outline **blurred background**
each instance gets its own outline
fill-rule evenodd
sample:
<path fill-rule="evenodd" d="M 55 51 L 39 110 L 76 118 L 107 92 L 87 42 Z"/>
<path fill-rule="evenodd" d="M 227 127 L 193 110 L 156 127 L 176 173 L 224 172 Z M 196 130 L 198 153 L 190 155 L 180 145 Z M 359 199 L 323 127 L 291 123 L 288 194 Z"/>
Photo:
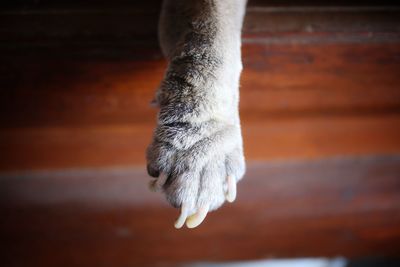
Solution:
<path fill-rule="evenodd" d="M 157 43 L 157 24 L 161 1 L 101 0 L 14 0 L 0 2 L 0 240 L 1 266 L 171 266 L 202 262 L 237 262 L 262 259 L 331 258 L 334 265 L 313 265 L 309 262 L 302 266 L 361 266 L 400 266 L 400 6 L 387 1 L 249 1 L 243 36 L 243 53 L 244 69 L 241 81 L 241 115 L 248 171 L 244 180 L 239 183 L 237 200 L 210 214 L 198 229 L 174 230 L 173 223 L 179 212 L 167 204 L 162 195 L 148 191 L 144 155 L 156 121 L 156 110 L 149 106 L 166 66 Z"/>

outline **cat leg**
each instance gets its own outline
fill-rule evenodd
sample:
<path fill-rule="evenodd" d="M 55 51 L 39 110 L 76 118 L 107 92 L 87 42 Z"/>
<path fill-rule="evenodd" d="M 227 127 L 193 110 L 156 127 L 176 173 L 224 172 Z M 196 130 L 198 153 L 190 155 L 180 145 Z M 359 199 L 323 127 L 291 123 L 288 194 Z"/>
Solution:
<path fill-rule="evenodd" d="M 164 0 L 160 21 L 160 43 L 164 54 L 169 62 L 165 76 L 157 93 L 156 100 L 160 109 L 158 116 L 158 122 L 152 142 L 147 151 L 148 173 L 155 178 L 164 175 L 155 188 L 162 188 L 168 200 L 173 206 L 181 209 L 181 213 L 174 227 L 181 228 L 184 223 L 191 228 L 201 224 L 208 212 L 218 208 L 227 200 L 232 203 L 236 196 L 236 183 L 243 177 L 245 170 L 241 130 L 238 110 L 239 96 L 239 79 L 242 68 L 241 57 L 241 30 L 246 4 L 246 0 Z"/>

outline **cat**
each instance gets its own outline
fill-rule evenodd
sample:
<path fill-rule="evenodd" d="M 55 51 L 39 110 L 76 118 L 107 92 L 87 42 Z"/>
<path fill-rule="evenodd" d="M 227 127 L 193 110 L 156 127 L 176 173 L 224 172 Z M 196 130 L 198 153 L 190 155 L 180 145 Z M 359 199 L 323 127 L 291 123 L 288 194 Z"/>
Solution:
<path fill-rule="evenodd" d="M 226 201 L 233 202 L 236 197 L 236 184 L 245 174 L 245 165 L 241 129 L 238 109 L 239 97 L 239 80 L 242 69 L 241 52 L 241 32 L 247 0 L 164 0 L 159 21 L 159 37 L 161 49 L 168 62 L 168 66 L 155 98 L 155 104 L 159 107 L 158 122 L 152 141 L 147 150 L 147 170 L 149 175 L 158 179 L 152 181 L 151 185 L 154 190 L 162 190 L 171 205 L 180 209 L 180 215 L 175 224 L 175 228 L 180 228 L 186 223 L 187 228 L 193 228 L 201 224 L 208 212 L 218 208 Z"/>

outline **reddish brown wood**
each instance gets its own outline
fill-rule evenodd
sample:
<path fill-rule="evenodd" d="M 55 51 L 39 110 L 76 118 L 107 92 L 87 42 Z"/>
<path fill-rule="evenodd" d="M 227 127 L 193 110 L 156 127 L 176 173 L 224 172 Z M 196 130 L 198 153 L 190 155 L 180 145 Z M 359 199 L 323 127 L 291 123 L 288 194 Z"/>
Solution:
<path fill-rule="evenodd" d="M 246 156 L 248 160 L 261 160 L 299 158 L 313 158 L 342 155 L 383 154 L 397 154 L 400 149 L 399 133 L 400 129 L 400 116 L 353 117 L 344 117 L 302 118 L 283 120 L 260 120 L 253 122 L 243 122 L 243 131 Z M 151 139 L 153 125 L 149 124 L 143 125 L 89 127 L 32 128 L 3 129 L 0 133 L 0 148 L 3 152 L 0 164 L 2 170 L 20 170 L 118 166 L 143 165 L 145 161 L 145 150 Z"/>
<path fill-rule="evenodd" d="M 2 261 L 7 266 L 153 266 L 157 264 L 176 264 L 180 262 L 203 261 L 226 261 L 276 257 L 333 256 L 360 257 L 395 256 L 400 254 L 400 157 L 361 157 L 311 161 L 275 162 L 259 164 L 250 164 L 248 174 L 238 187 L 238 200 L 233 204 L 227 204 L 217 212 L 209 214 L 203 225 L 195 230 L 175 230 L 172 224 L 178 212 L 167 206 L 160 194 L 148 192 L 146 184 L 148 180 L 143 169 L 96 170 L 15 174 L 11 175 L 2 174 L 0 182 L 0 234 L 2 242 Z"/>
<path fill-rule="evenodd" d="M 318 45 L 272 45 L 250 44 L 245 46 L 243 53 L 244 69 L 242 80 L 241 101 L 241 108 L 243 116 L 251 115 L 268 117 L 285 116 L 324 116 L 330 114 L 337 114 L 342 115 L 398 112 L 400 107 L 400 90 L 398 90 L 398 77 L 397 73 L 400 68 L 400 61 L 398 57 L 400 51 L 398 45 L 381 44 L 377 45 L 358 44 L 336 45 L 332 44 Z"/>
<path fill-rule="evenodd" d="M 198 229 L 177 231 L 171 226 L 178 213 L 167 205 L 161 195 L 149 193 L 146 186 L 148 179 L 144 169 L 144 151 L 150 141 L 156 113 L 149 105 L 166 66 L 157 47 L 156 30 L 160 1 L 46 1 L 21 0 L 1 3 L 0 48 L 0 219 L 1 261 L 4 266 L 174 266 L 178 263 L 198 261 L 227 261 L 274 257 L 338 256 L 355 257 L 400 256 L 400 89 L 399 10 L 381 2 L 325 1 L 250 1 L 244 28 L 243 48 L 244 70 L 241 82 L 241 111 L 246 157 L 249 163 L 247 177 L 239 184 L 237 201 L 208 216 L 204 224 Z M 381 156 L 366 157 L 367 153 Z"/>
<path fill-rule="evenodd" d="M 8 68 L 4 70 L 4 85 L 0 90 L 2 107 L 0 127 L 31 127 L 54 126 L 84 126 L 104 124 L 129 124 L 155 121 L 156 108 L 150 108 L 150 103 L 161 80 L 166 66 L 165 62 L 161 60 L 93 61 L 88 62 L 71 60 L 62 61 L 54 60 L 38 62 L 25 61 L 19 62 L 10 62 Z"/>
<path fill-rule="evenodd" d="M 244 70 L 241 83 L 241 112 L 245 121 L 253 116 L 271 118 L 279 116 L 313 116 L 357 114 L 396 113 L 400 110 L 400 97 L 398 71 L 400 65 L 398 45 L 383 44 L 301 45 L 244 45 Z M 155 110 L 148 106 L 162 78 L 166 64 L 161 60 L 94 61 L 64 60 L 45 60 L 40 62 L 24 61 L 10 62 L 3 71 L 3 85 L 0 91 L 0 117 L 1 127 L 21 127 L 142 123 L 154 121 Z"/>
<path fill-rule="evenodd" d="M 400 152 L 400 97 L 398 69 L 400 69 L 398 45 L 382 44 L 301 45 L 271 45 L 253 44 L 244 46 L 244 69 L 241 85 L 241 112 L 247 159 L 259 160 L 279 158 L 312 158 L 338 155 L 391 154 Z M 156 117 L 156 110 L 148 106 L 163 75 L 165 64 L 162 60 L 93 61 L 89 62 L 64 60 L 60 61 L 47 60 L 40 62 L 25 61 L 10 63 L 9 68 L 4 70 L 4 85 L 0 92 L 0 128 L 0 147 L 3 152 L 0 168 L 4 170 L 66 168 L 131 165 L 144 164 L 144 151 L 150 140 Z"/>

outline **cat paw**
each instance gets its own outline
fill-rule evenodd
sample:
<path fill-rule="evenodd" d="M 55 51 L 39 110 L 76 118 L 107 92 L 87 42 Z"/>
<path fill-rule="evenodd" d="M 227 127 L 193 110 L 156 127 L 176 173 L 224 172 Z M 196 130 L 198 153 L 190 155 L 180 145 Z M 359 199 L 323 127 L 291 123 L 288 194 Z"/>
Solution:
<path fill-rule="evenodd" d="M 156 191 L 160 190 L 164 192 L 168 201 L 173 206 L 180 209 L 180 215 L 175 223 L 175 228 L 180 228 L 186 223 L 187 228 L 193 228 L 202 223 L 208 212 L 218 209 L 225 201 L 232 202 L 236 199 L 236 183 L 243 177 L 245 170 L 245 165 L 242 148 L 242 138 L 239 126 L 228 126 L 212 121 L 198 125 L 185 124 L 159 125 L 155 132 L 153 143 L 149 146 L 147 151 L 148 171 L 149 175 L 158 178 L 150 182 L 150 187 Z"/>

